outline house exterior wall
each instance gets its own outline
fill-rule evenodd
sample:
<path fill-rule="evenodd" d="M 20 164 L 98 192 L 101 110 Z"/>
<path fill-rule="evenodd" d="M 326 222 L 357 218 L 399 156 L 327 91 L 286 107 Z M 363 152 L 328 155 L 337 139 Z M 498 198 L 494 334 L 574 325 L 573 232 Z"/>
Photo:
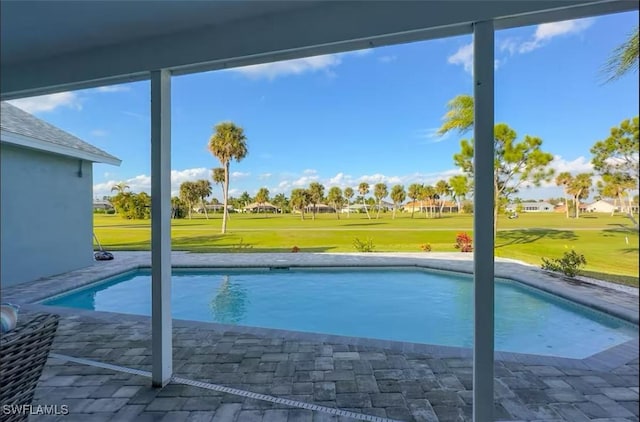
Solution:
<path fill-rule="evenodd" d="M 600 200 L 593 203 L 587 207 L 587 211 L 591 212 L 606 213 L 610 213 L 616 211 L 618 211 L 619 207 L 615 207 L 611 204 L 605 201 Z"/>
<path fill-rule="evenodd" d="M 7 286 L 61 273 L 87 266 L 93 262 L 92 245 L 92 163 L 69 157 L 23 148 L 0 143 L 0 181 L 1 185 L 0 242 L 1 261 L 0 285 Z M 78 176 L 81 167 L 82 177 Z"/>

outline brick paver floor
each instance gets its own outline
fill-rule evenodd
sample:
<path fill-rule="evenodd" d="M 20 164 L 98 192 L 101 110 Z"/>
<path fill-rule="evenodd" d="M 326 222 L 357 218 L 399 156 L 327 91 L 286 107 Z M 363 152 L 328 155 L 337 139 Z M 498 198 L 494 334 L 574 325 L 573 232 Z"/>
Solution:
<path fill-rule="evenodd" d="M 176 376 L 302 402 L 403 421 L 471 421 L 472 387 L 472 363 L 469 357 L 441 358 L 422 353 L 404 353 L 383 348 L 290 339 L 220 331 L 176 320 L 174 327 L 174 371 Z M 147 377 L 50 358 L 37 389 L 34 404 L 67 404 L 71 415 L 58 417 L 62 421 L 147 421 L 338 421 L 355 419 L 174 383 L 155 390 Z M 529 364 L 512 361 L 495 361 L 495 420 L 552 421 L 638 421 L 638 358 L 609 370 Z M 148 319 L 121 315 L 117 323 L 111 318 L 102 318 L 96 317 L 63 315 L 52 353 L 83 358 L 146 371 L 151 371 L 150 329 Z M 48 416 L 35 416 L 31 420 L 54 420 Z"/>

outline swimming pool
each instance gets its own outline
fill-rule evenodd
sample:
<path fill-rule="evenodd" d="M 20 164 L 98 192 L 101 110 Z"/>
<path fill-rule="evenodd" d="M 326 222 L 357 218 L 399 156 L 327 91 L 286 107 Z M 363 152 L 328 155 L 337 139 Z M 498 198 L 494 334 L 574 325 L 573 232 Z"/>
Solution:
<path fill-rule="evenodd" d="M 471 347 L 473 331 L 473 285 L 471 276 L 461 274 L 412 268 L 360 268 L 356 269 L 274 269 L 174 270 L 172 278 L 172 312 L 174 318 L 251 326 L 460 347 Z M 497 279 L 495 287 L 495 349 L 501 351 L 583 358 L 638 337 L 638 327 L 622 320 L 509 280 Z M 151 278 L 149 270 L 140 270 L 46 300 L 44 304 L 49 305 L 144 315 L 151 314 Z"/>

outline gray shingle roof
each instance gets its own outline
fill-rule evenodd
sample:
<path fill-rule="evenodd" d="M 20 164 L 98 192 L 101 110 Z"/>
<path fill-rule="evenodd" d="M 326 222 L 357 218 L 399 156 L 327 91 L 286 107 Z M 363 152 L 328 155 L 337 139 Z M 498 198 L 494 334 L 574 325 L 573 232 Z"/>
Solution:
<path fill-rule="evenodd" d="M 1 102 L 0 125 L 1 130 L 41 141 L 64 149 L 71 151 L 76 150 L 95 157 L 95 161 L 101 161 L 101 158 L 108 162 L 112 163 L 115 161 L 120 162 L 119 159 L 96 147 L 26 112 L 21 109 L 6 102 Z"/>

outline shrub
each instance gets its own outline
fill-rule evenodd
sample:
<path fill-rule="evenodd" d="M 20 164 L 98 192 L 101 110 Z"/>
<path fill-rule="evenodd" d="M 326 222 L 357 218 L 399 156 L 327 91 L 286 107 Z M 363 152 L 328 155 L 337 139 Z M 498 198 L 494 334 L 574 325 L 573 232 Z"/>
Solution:
<path fill-rule="evenodd" d="M 461 232 L 456 235 L 456 244 L 454 245 L 456 249 L 460 249 L 461 252 L 472 252 L 473 250 L 473 245 L 472 238 L 465 232 Z"/>
<path fill-rule="evenodd" d="M 430 244 L 429 243 L 425 243 L 420 245 L 420 249 L 424 252 L 431 252 L 432 248 Z"/>
<path fill-rule="evenodd" d="M 296 246 L 293 246 L 292 250 L 291 251 L 292 253 L 296 253 L 300 251 L 300 248 Z"/>
<path fill-rule="evenodd" d="M 374 248 L 374 246 L 373 242 L 371 238 L 367 238 L 365 241 L 361 241 L 359 238 L 355 238 L 353 242 L 353 245 L 356 250 L 360 252 L 372 252 Z"/>
<path fill-rule="evenodd" d="M 580 267 L 586 265 L 586 260 L 584 255 L 578 253 L 574 250 L 564 252 L 562 258 L 556 258 L 549 260 L 542 258 L 543 263 L 541 267 L 542 269 L 556 272 L 560 272 L 569 277 L 576 277 L 580 272 Z"/>

